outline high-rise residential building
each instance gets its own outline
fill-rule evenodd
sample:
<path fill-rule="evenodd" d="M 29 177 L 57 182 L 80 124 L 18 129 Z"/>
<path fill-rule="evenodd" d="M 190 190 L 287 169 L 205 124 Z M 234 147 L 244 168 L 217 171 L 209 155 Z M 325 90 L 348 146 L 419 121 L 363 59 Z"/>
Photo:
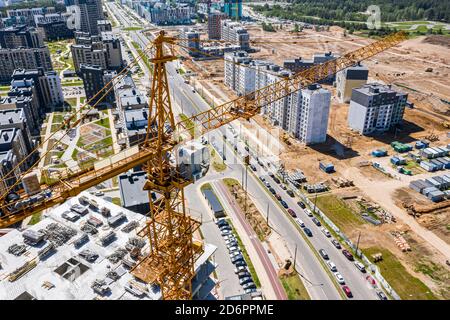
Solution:
<path fill-rule="evenodd" d="M 284 60 L 283 67 L 295 73 L 305 70 L 315 65 L 324 63 L 330 60 L 336 59 L 338 57 L 331 52 L 325 53 L 318 53 L 313 55 L 312 59 L 304 59 L 301 57 L 294 59 Z M 335 78 L 334 70 L 330 68 L 330 76 L 318 82 L 323 83 L 332 84 Z"/>
<path fill-rule="evenodd" d="M 226 19 L 226 14 L 225 14 L 221 12 L 210 12 L 208 16 L 208 38 L 211 39 L 215 39 L 220 40 L 221 38 L 221 21 L 225 19 Z"/>
<path fill-rule="evenodd" d="M 350 102 L 353 88 L 359 88 L 367 83 L 369 71 L 368 68 L 358 63 L 357 65 L 350 67 L 338 72 L 336 75 L 336 88 L 338 100 L 342 103 L 346 103 Z"/>
<path fill-rule="evenodd" d="M 192 20 L 195 16 L 195 9 L 192 5 L 185 3 L 175 3 L 153 2 L 149 2 L 142 6 L 141 10 L 138 10 L 138 13 L 152 23 L 159 25 L 174 25 L 191 24 Z"/>
<path fill-rule="evenodd" d="M 103 32 L 108 32 L 112 31 L 112 26 L 110 21 L 108 20 L 98 20 L 97 23 L 98 33 L 101 34 Z"/>
<path fill-rule="evenodd" d="M 28 48 L 41 48 L 44 44 L 42 36 L 35 28 L 24 25 L 20 25 L 18 26 L 13 26 L 0 29 L 0 47 L 3 49 L 16 49 L 21 47 Z"/>
<path fill-rule="evenodd" d="M 7 109 L 5 110 L 0 110 L 0 130 L 7 129 L 13 129 L 11 128 L 19 129 L 21 133 L 23 142 L 23 149 L 27 151 L 27 152 L 31 152 L 35 146 L 35 142 L 32 140 L 32 136 L 28 126 L 28 121 L 25 115 L 25 109 Z"/>
<path fill-rule="evenodd" d="M 99 34 L 98 27 L 98 20 L 104 20 L 104 18 L 101 0 L 75 0 L 74 4 L 78 6 L 80 10 L 80 30 L 84 32 L 89 33 L 92 35 L 96 35 Z"/>
<path fill-rule="evenodd" d="M 288 131 L 293 134 L 295 138 L 307 145 L 321 143 L 326 141 L 328 123 L 331 98 L 331 93 L 317 84 L 313 84 L 293 94 L 293 99 L 289 110 Z"/>
<path fill-rule="evenodd" d="M 249 62 L 252 60 L 248 53 L 244 51 L 236 51 L 234 52 L 226 53 L 224 57 L 224 82 L 227 87 L 234 91 L 238 91 L 239 77 L 240 70 L 239 63 Z"/>
<path fill-rule="evenodd" d="M 44 40 L 48 41 L 52 41 L 70 38 L 73 38 L 74 34 L 73 30 L 69 28 L 67 23 L 69 14 L 64 13 L 53 13 L 55 14 L 38 15 L 34 17 L 37 31 L 42 34 Z"/>
<path fill-rule="evenodd" d="M 110 32 L 104 32 L 99 36 L 88 36 L 87 34 L 75 32 L 76 40 L 76 44 L 71 46 L 72 55 L 74 63 L 75 70 L 79 75 L 81 64 L 97 65 L 104 69 L 117 70 L 121 70 L 123 66 L 122 54 L 120 40 Z"/>
<path fill-rule="evenodd" d="M 193 29 L 187 28 L 183 28 L 180 33 L 180 38 L 183 39 L 180 43 L 183 47 L 183 49 L 189 53 L 189 55 L 193 56 L 193 57 L 201 55 L 201 51 L 200 34 Z"/>
<path fill-rule="evenodd" d="M 44 112 L 53 106 L 58 106 L 64 103 L 64 98 L 61 83 L 58 73 L 54 71 L 49 71 L 45 72 L 42 68 L 36 69 L 15 69 L 11 77 L 12 78 L 11 85 L 12 88 L 19 86 L 21 82 L 32 80 L 35 89 L 39 104 L 39 109 Z"/>
<path fill-rule="evenodd" d="M 352 129 L 357 131 L 364 135 L 381 133 L 389 130 L 402 122 L 405 106 L 407 102 L 407 94 L 395 91 L 389 86 L 374 83 L 365 85 L 359 88 L 353 89 L 348 116 L 348 124 Z"/>
<path fill-rule="evenodd" d="M 250 39 L 249 35 L 247 31 L 240 23 L 229 20 L 222 20 L 221 23 L 221 39 L 229 42 L 232 44 L 239 45 L 240 50 L 246 50 L 250 49 Z"/>
<path fill-rule="evenodd" d="M 96 65 L 81 64 L 80 69 L 80 76 L 83 80 L 84 87 L 86 95 L 86 99 L 89 100 L 93 99 L 92 104 L 96 103 L 105 94 L 108 89 L 107 87 L 101 94 L 94 98 L 95 95 L 102 90 L 105 85 L 110 82 L 115 75 L 115 71 L 105 70 L 100 66 Z M 114 89 L 111 89 L 105 97 L 101 100 L 101 104 L 107 103 L 109 104 L 113 104 L 115 100 L 114 95 Z"/>
<path fill-rule="evenodd" d="M 38 7 L 36 8 L 25 8 L 13 9 L 7 10 L 7 16 L 10 18 L 16 18 L 18 17 L 23 18 L 25 23 L 30 26 L 36 26 L 35 22 L 35 18 L 36 16 L 40 16 L 48 14 L 52 14 L 56 13 L 56 11 L 54 7 Z"/>
<path fill-rule="evenodd" d="M 240 19 L 242 18 L 243 8 L 243 1 L 241 0 L 224 0 L 224 13 L 230 18 L 234 19 L 238 18 Z"/>
<path fill-rule="evenodd" d="M 31 135 L 36 136 L 39 134 L 39 126 L 41 122 L 40 119 L 38 107 L 36 102 L 33 98 L 33 96 L 16 95 L 14 96 L 10 96 L 0 99 L 0 110 L 21 109 L 23 110 L 28 123 L 28 127 L 31 133 Z M 9 91 L 9 94 L 15 94 L 19 93 L 17 89 L 16 92 Z"/>
<path fill-rule="evenodd" d="M 50 55 L 49 49 L 45 46 L 46 47 L 34 48 L 4 49 L 0 49 L 0 83 L 7 83 L 11 80 L 11 76 L 16 69 L 36 69 L 40 67 L 45 71 L 49 71 L 53 70 Z"/>

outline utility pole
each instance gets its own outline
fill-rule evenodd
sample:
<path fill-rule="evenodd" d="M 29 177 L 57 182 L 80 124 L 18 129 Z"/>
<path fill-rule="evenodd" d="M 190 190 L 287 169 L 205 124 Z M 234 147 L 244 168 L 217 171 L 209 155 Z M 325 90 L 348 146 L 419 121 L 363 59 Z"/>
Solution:
<path fill-rule="evenodd" d="M 296 269 L 296 264 L 297 250 L 297 244 L 295 245 L 294 258 L 294 265 L 293 267 L 295 271 Z"/>
<path fill-rule="evenodd" d="M 360 256 L 359 252 L 358 254 L 359 246 L 360 239 L 361 233 L 361 231 L 360 231 L 358 236 L 356 250 L 356 254 L 359 258 Z"/>
<path fill-rule="evenodd" d="M 315 215 L 316 212 L 316 207 L 317 197 L 317 193 L 315 195 L 314 204 L 314 208 L 313 211 Z"/>
<path fill-rule="evenodd" d="M 267 207 L 266 222 L 269 227 L 269 213 L 270 205 L 269 207 L 270 202 L 267 203 Z"/>

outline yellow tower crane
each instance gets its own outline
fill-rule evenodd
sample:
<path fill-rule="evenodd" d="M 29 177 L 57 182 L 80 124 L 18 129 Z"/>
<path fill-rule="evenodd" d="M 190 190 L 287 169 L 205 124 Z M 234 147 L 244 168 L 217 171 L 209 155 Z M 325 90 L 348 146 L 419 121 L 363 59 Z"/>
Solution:
<path fill-rule="evenodd" d="M 239 118 L 249 119 L 258 113 L 262 107 L 289 95 L 308 85 L 316 82 L 396 45 L 407 38 L 404 32 L 394 34 L 332 60 L 303 71 L 253 92 L 179 122 L 175 123 L 170 98 L 165 63 L 175 60 L 173 48 L 181 39 L 166 36 L 162 30 L 153 42 L 154 54 L 150 61 L 154 64 L 149 111 L 148 127 L 145 140 L 138 145 L 114 155 L 108 159 L 100 161 L 88 168 L 74 170 L 66 169 L 62 171 L 58 178 L 40 186 L 41 192 L 39 197 L 27 195 L 23 190 L 18 192 L 11 198 L 11 187 L 0 198 L 0 228 L 4 228 L 22 220 L 27 217 L 61 203 L 85 190 L 141 164 L 149 175 L 144 189 L 148 191 L 150 202 L 150 213 L 145 227 L 138 234 L 149 238 L 150 252 L 133 268 L 132 273 L 141 280 L 159 284 L 163 299 L 190 299 L 192 295 L 191 281 L 194 275 L 194 263 L 202 252 L 202 243 L 193 240 L 193 234 L 201 224 L 186 214 L 183 189 L 192 182 L 182 178 L 174 165 L 169 162 L 169 156 L 179 144 L 179 137 L 190 130 L 191 123 L 195 123 L 201 135 Z M 163 196 L 156 201 L 152 201 L 150 192 L 157 192 Z"/>

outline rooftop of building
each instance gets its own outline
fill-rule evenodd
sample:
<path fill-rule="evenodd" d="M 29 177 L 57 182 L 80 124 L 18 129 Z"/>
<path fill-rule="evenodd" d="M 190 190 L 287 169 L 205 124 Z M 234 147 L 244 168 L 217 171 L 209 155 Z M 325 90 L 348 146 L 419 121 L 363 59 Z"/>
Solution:
<path fill-rule="evenodd" d="M 8 129 L 0 129 L 0 144 L 4 144 L 11 143 L 13 140 L 15 136 L 18 129 L 14 128 L 10 128 Z"/>
<path fill-rule="evenodd" d="M 129 172 L 118 176 L 119 184 L 120 196 L 124 207 L 130 207 L 142 204 L 149 203 L 148 192 L 144 191 L 144 185 L 146 181 L 146 172 L 142 171 L 138 172 Z"/>
<path fill-rule="evenodd" d="M 386 85 L 378 83 L 370 83 L 362 86 L 358 88 L 352 89 L 363 94 L 370 96 L 375 96 L 381 94 L 389 94 L 402 95 L 406 95 L 402 92 L 396 91 L 392 89 L 391 85 Z"/>
<path fill-rule="evenodd" d="M 124 112 L 125 122 L 141 121 L 145 120 L 146 122 L 148 118 L 148 113 L 146 108 L 142 108 L 144 109 L 137 109 L 125 110 Z"/>
<path fill-rule="evenodd" d="M 2 274 L 4 275 L 0 281 L 0 300 L 10 300 L 25 297 L 41 300 L 53 299 L 58 300 L 90 300 L 94 299 L 123 300 L 135 300 L 139 299 L 152 300 L 161 299 L 161 294 L 158 286 L 146 284 L 136 279 L 125 265 L 123 261 L 136 262 L 129 256 L 130 239 L 138 238 L 144 241 L 143 252 L 148 250 L 148 239 L 137 237 L 137 232 L 145 226 L 146 217 L 123 208 L 83 191 L 83 193 L 44 213 L 41 221 L 23 231 L 15 228 L 0 238 L 0 250 L 2 257 Z M 213 255 L 216 247 L 205 243 L 204 253 L 195 264 L 196 270 Z M 109 290 L 102 297 L 91 288 L 95 280 L 105 281 Z M 11 282 L 10 274 L 28 262 L 34 266 L 26 273 Z M 94 235 L 89 234 L 86 242 L 79 241 L 79 246 L 74 245 L 85 233 L 88 219 L 91 226 L 97 224 L 98 233 Z M 24 236 L 39 236 L 38 231 L 44 231 L 48 234 L 36 245 L 24 243 Z M 79 254 L 86 251 L 99 256 L 90 262 Z M 103 209 L 110 212 L 110 219 L 106 218 L 99 212 Z M 100 241 L 111 232 L 115 232 L 110 241 Z M 113 222 L 111 217 L 118 217 L 123 213 L 123 219 Z M 43 254 L 51 243 L 56 247 Z M 8 253 L 8 248 L 19 255 Z M 81 201 L 82 198 L 87 199 L 91 204 Z M 82 217 L 74 212 L 83 212 Z M 134 288 L 128 288 L 131 283 Z M 136 295 L 129 292 L 134 290 Z M 93 209 L 95 205 L 99 210 Z"/>
<path fill-rule="evenodd" d="M 22 122 L 25 118 L 23 109 L 9 109 L 7 110 L 0 110 L 0 125 L 10 124 Z"/>

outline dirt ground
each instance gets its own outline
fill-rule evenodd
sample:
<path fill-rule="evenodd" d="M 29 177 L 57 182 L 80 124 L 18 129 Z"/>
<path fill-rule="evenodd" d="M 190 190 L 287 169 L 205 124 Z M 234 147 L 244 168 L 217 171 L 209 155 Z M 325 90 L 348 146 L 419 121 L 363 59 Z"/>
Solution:
<path fill-rule="evenodd" d="M 450 299 L 450 268 L 444 264 L 436 263 L 436 261 L 441 261 L 441 257 L 436 253 L 434 249 L 421 239 L 405 225 L 397 222 L 376 226 L 369 223 L 364 223 L 356 227 L 353 225 L 347 228 L 344 225 L 343 230 L 355 244 L 360 234 L 360 248 L 381 247 L 386 248 L 396 256 L 410 273 L 424 282 L 427 286 L 444 299 Z M 407 242 L 411 247 L 411 251 L 402 252 L 396 244 L 393 237 L 392 232 L 400 232 Z M 364 197 L 364 193 L 356 188 L 341 190 L 336 190 L 333 194 L 339 197 L 344 197 L 353 196 Z M 435 266 L 436 271 L 429 273 L 421 272 L 423 265 Z M 353 199 L 343 201 L 354 210 L 358 207 Z"/>
<path fill-rule="evenodd" d="M 339 103 L 336 98 L 335 87 L 325 86 L 332 94 L 327 143 L 307 147 L 290 138 L 283 144 L 285 152 L 280 157 L 287 170 L 299 168 L 306 174 L 309 183 L 325 182 L 332 186 L 331 178 L 341 176 L 346 179 L 344 172 L 349 168 L 358 168 L 360 174 L 372 181 L 391 181 L 393 180 L 370 166 L 359 166 L 362 162 L 373 159 L 369 152 L 382 147 L 392 153 L 389 143 L 395 140 L 408 143 L 425 138 L 432 134 L 438 136 L 441 146 L 450 142 L 446 135 L 449 130 L 443 123 L 450 121 L 450 106 L 441 100 L 450 101 L 450 52 L 448 48 L 448 40 L 433 36 L 423 36 L 408 40 L 399 45 L 364 62 L 369 67 L 369 82 L 382 82 L 392 84 L 394 89 L 408 93 L 408 100 L 414 103 L 414 108 L 405 110 L 403 129 L 395 134 L 387 133 L 380 137 L 366 137 L 350 130 L 347 124 L 348 104 Z M 393 224 L 384 224 L 377 227 L 365 222 L 360 228 L 344 230 L 354 242 L 361 230 L 363 236 L 360 243 L 362 247 L 380 246 L 388 249 L 395 254 L 412 274 L 419 278 L 444 299 L 450 299 L 449 267 L 436 261 L 443 261 L 443 257 L 433 248 L 405 225 L 397 222 Z M 260 50 L 250 55 L 256 59 L 264 59 L 282 65 L 284 60 L 302 57 L 309 60 L 314 53 L 332 52 L 336 54 L 342 54 L 359 48 L 374 41 L 351 34 L 344 37 L 342 28 L 333 27 L 328 31 L 316 32 L 308 29 L 297 35 L 287 31 L 265 32 L 255 26 L 248 29 L 252 41 L 259 42 L 253 45 Z M 198 74 L 198 78 L 219 100 L 225 95 L 231 99 L 237 96 L 223 84 L 223 59 L 204 61 L 183 61 L 185 67 Z M 450 210 L 446 209 L 420 216 L 418 222 L 449 243 Z M 395 243 L 391 231 L 401 231 L 412 248 L 411 252 L 403 253 Z M 418 196 L 408 190 L 394 195 L 400 208 L 402 201 L 417 201 Z M 329 175 L 319 170 L 319 161 L 334 163 L 337 172 Z M 423 265 L 440 264 L 433 273 L 419 272 L 418 262 Z M 334 186 L 332 194 L 355 195 L 355 188 L 338 189 Z M 263 127 L 270 129 L 270 125 L 260 116 L 255 116 L 254 120 Z M 364 193 L 356 188 L 356 194 L 364 196 Z"/>

